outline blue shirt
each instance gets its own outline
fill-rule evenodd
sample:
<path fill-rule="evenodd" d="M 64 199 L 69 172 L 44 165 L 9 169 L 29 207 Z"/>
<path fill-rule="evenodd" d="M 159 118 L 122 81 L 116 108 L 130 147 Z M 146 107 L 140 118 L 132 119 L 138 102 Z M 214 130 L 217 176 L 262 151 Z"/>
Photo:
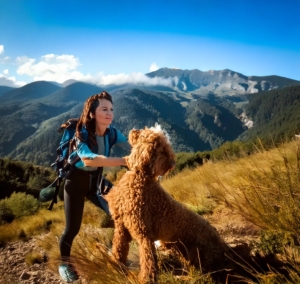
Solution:
<path fill-rule="evenodd" d="M 89 167 L 85 166 L 82 160 L 84 158 L 93 159 L 98 156 L 99 156 L 98 152 L 98 148 L 97 145 L 91 149 L 89 147 L 86 142 L 84 142 L 77 138 L 76 141 L 76 145 L 77 149 L 76 151 L 81 160 L 80 160 L 74 165 L 78 168 L 88 171 L 92 171 L 97 169 L 97 167 Z M 112 146 L 120 146 L 126 150 L 130 150 L 131 146 L 128 142 L 125 136 L 117 129 L 115 129 L 116 131 L 116 135 L 117 135 L 115 144 Z M 109 157 L 110 154 L 109 135 L 112 130 L 112 126 L 110 126 L 107 130 L 103 138 L 104 138 L 104 156 Z M 88 135 L 88 133 L 85 127 L 82 127 L 81 133 L 84 140 L 85 141 L 87 141 Z M 70 157 L 72 156 L 74 155 L 70 155 Z"/>

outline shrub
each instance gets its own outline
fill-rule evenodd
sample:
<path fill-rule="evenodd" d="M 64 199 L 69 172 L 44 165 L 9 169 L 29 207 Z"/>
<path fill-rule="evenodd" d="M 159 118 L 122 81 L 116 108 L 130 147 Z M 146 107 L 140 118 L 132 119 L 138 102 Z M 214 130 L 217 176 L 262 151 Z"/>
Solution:
<path fill-rule="evenodd" d="M 0 225 L 4 224 L 5 223 L 11 223 L 14 219 L 15 217 L 12 211 L 7 205 L 5 200 L 1 200 L 0 203 Z"/>
<path fill-rule="evenodd" d="M 260 249 L 264 254 L 268 254 L 275 253 L 273 254 L 279 253 L 283 253 L 284 249 L 285 246 L 289 245 L 294 242 L 293 241 L 292 237 L 288 234 L 281 231 L 278 231 L 269 230 L 265 231 L 261 231 L 260 237 L 260 241 L 256 248 Z"/>
<path fill-rule="evenodd" d="M 32 196 L 21 192 L 17 193 L 14 192 L 9 198 L 5 198 L 4 200 L 0 200 L 0 220 L 8 222 L 11 222 L 13 219 L 22 217 L 23 216 L 27 216 L 36 213 L 39 208 L 39 203 L 37 199 L 36 199 Z"/>
<path fill-rule="evenodd" d="M 241 157 L 245 156 L 245 153 L 249 153 L 250 151 L 244 142 L 234 141 L 232 142 L 226 142 L 218 148 L 211 151 L 211 154 L 213 158 L 218 160 L 230 157 Z"/>
<path fill-rule="evenodd" d="M 172 176 L 182 171 L 183 169 L 188 168 L 194 168 L 204 163 L 211 158 L 209 152 L 200 152 L 192 153 L 182 152 L 177 154 L 176 153 L 175 164 L 176 162 L 175 168 L 171 173 Z"/>

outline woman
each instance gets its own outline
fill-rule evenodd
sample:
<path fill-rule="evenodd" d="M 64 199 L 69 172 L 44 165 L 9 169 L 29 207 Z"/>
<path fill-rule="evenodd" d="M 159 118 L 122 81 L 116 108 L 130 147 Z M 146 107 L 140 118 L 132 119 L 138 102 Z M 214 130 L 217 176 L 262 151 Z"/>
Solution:
<path fill-rule="evenodd" d="M 60 276 L 67 282 L 72 282 L 79 278 L 70 261 L 69 262 L 72 243 L 80 228 L 82 220 L 85 196 L 96 205 L 108 212 L 107 202 L 97 193 L 102 180 L 102 169 L 106 166 L 126 166 L 125 158 L 119 157 L 108 157 L 110 152 L 110 147 L 108 138 L 110 134 L 109 132 L 114 130 L 110 126 L 113 119 L 113 104 L 111 96 L 105 90 L 99 94 L 94 95 L 87 99 L 84 105 L 83 111 L 76 127 L 76 152 L 80 159 L 70 171 L 69 175 L 65 181 L 64 192 L 64 200 L 66 223 L 65 231 L 62 234 L 59 245 L 62 263 L 59 267 Z M 130 146 L 125 137 L 121 132 L 115 129 L 116 139 L 115 145 L 119 145 L 129 151 Z"/>

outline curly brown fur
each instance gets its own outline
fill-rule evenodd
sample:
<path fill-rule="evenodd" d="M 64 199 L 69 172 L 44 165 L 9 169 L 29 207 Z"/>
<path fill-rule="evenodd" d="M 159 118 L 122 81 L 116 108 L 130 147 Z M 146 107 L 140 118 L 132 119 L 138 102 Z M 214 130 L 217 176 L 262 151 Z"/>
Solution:
<path fill-rule="evenodd" d="M 129 243 L 133 237 L 139 243 L 140 263 L 141 269 L 139 277 L 142 282 L 155 282 L 157 277 L 157 259 L 154 241 L 159 240 L 163 242 L 175 242 L 177 248 L 190 263 L 201 267 L 204 272 L 211 271 L 219 268 L 223 260 L 226 246 L 215 229 L 202 217 L 188 209 L 182 204 L 171 197 L 159 184 L 157 177 L 166 173 L 174 167 L 175 155 L 167 138 L 162 131 L 158 131 L 153 128 L 140 130 L 132 130 L 129 134 L 129 141 L 132 146 L 131 154 L 126 158 L 129 169 L 114 188 L 109 193 L 106 197 L 115 225 L 113 244 L 113 253 L 117 260 L 126 263 L 129 247 Z"/>

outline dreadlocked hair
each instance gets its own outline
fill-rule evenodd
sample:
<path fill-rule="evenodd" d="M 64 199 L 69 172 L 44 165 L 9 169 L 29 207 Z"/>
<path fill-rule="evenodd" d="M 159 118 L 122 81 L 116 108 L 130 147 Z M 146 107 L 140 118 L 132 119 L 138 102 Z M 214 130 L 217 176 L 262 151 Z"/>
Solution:
<path fill-rule="evenodd" d="M 100 103 L 100 99 L 105 99 L 109 101 L 113 104 L 112 98 L 110 94 L 105 91 L 101 91 L 103 92 L 93 95 L 87 99 L 84 105 L 83 110 L 76 127 L 76 137 L 82 141 L 86 142 L 82 136 L 81 131 L 82 127 L 85 126 L 88 133 L 88 141 L 91 146 L 97 145 L 95 132 L 96 128 L 96 122 L 94 118 L 91 118 L 90 113 L 95 114 L 95 110 L 96 110 Z"/>

